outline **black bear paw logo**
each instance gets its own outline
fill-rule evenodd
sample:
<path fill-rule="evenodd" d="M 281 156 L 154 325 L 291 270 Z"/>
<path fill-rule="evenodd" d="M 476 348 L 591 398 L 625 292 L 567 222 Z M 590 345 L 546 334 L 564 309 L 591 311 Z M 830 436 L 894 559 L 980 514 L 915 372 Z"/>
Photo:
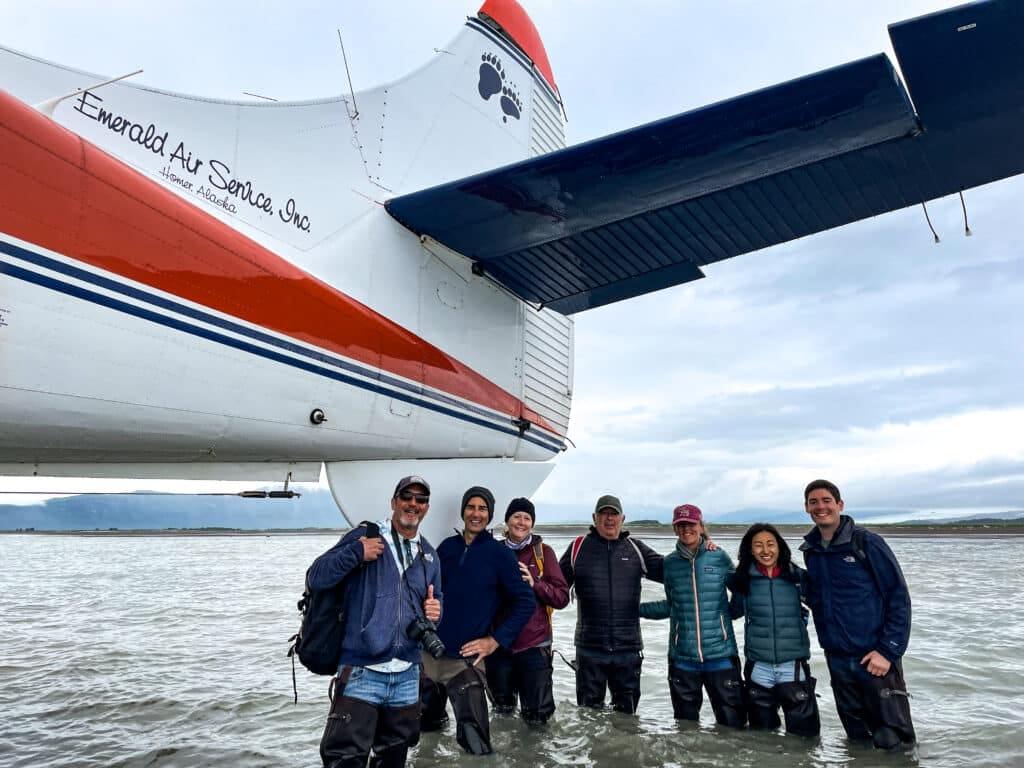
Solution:
<path fill-rule="evenodd" d="M 502 118 L 503 122 L 507 122 L 508 116 L 518 120 L 521 116 L 522 104 L 521 98 L 517 90 L 513 87 L 506 87 L 501 88 L 502 95 L 500 99 L 500 105 L 504 114 Z"/>
<path fill-rule="evenodd" d="M 486 53 L 481 56 L 482 62 L 479 68 L 479 77 L 478 90 L 481 96 L 485 100 L 502 91 L 502 86 L 506 76 L 499 58 L 495 54 Z"/>

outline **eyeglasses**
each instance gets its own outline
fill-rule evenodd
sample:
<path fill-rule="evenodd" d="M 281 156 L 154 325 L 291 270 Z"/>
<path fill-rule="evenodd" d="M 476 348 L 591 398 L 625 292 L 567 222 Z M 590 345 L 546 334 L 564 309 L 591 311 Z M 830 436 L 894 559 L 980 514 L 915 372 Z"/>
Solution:
<path fill-rule="evenodd" d="M 414 500 L 416 503 L 421 505 L 429 503 L 429 495 L 423 494 L 413 494 L 412 492 L 404 491 L 398 494 L 399 499 L 406 502 Z"/>
<path fill-rule="evenodd" d="M 621 514 L 621 512 L 613 508 L 606 507 L 599 510 L 595 513 L 599 516 L 617 516 Z"/>

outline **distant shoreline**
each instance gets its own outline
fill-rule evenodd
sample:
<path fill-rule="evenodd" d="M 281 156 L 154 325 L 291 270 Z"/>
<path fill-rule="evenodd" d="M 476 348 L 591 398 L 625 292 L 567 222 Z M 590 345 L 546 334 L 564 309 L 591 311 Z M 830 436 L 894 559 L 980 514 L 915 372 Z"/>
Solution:
<path fill-rule="evenodd" d="M 102 529 L 80 530 L 38 530 L 32 529 L 0 530 L 1 535 L 112 537 L 195 537 L 308 535 L 316 536 L 345 534 L 348 528 L 246 529 L 222 528 L 186 528 L 182 529 Z M 960 536 L 1003 537 L 1024 537 L 1024 521 L 1008 521 L 1007 523 L 969 524 L 965 523 L 889 524 L 867 524 L 868 528 L 886 536 L 912 538 L 946 538 Z M 573 536 L 586 533 L 590 528 L 586 523 L 539 525 L 535 529 L 540 535 Z M 656 536 L 660 538 L 675 538 L 671 526 L 667 524 L 640 523 L 632 525 L 627 524 L 626 528 L 638 536 Z M 716 524 L 709 521 L 708 526 L 712 535 L 742 536 L 750 524 Z M 790 538 L 802 537 L 811 527 L 806 524 L 781 523 L 775 525 L 781 533 Z"/>

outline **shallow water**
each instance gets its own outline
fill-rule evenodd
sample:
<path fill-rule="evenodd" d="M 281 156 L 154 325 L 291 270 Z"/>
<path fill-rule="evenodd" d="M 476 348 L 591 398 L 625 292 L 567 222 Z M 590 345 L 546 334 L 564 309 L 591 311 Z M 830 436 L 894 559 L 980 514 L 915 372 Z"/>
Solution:
<path fill-rule="evenodd" d="M 333 536 L 99 537 L 0 535 L 0 766 L 319 766 L 317 747 L 327 709 L 327 680 L 298 669 L 299 704 L 293 704 L 286 640 L 298 627 L 295 606 L 307 564 L 336 540 Z M 758 766 L 764 768 L 803 766 L 1024 766 L 1024 587 L 1024 569 L 1014 566 L 1022 539 L 963 539 L 891 539 L 905 571 L 913 597 L 914 627 L 905 668 L 920 745 L 913 754 L 883 755 L 846 741 L 836 716 L 822 656 L 817 649 L 811 663 L 818 680 L 823 727 L 821 740 L 810 742 L 776 733 L 733 732 L 715 727 L 707 704 L 700 724 L 675 724 L 664 678 L 668 622 L 643 622 L 646 655 L 639 717 L 576 708 L 572 672 L 556 659 L 554 687 L 558 710 L 546 730 L 531 730 L 513 717 L 493 718 L 492 733 L 498 756 L 482 760 L 461 754 L 451 734 L 425 734 L 410 765 L 426 766 Z M 571 657 L 574 607 L 555 614 L 556 646 Z M 662 552 L 670 551 L 672 540 L 645 539 Z M 661 585 L 645 586 L 645 600 L 661 597 Z M 570 539 L 552 536 L 549 541 L 560 554 Z M 733 554 L 738 540 L 723 537 L 720 543 Z"/>

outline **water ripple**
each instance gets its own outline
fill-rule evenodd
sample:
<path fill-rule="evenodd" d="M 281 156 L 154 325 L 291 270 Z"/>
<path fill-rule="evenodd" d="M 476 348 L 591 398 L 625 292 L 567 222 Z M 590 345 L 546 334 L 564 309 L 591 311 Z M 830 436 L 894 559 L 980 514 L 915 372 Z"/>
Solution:
<path fill-rule="evenodd" d="M 334 542 L 331 536 L 217 537 L 149 537 L 1 536 L 0 541 L 0 648 L 0 767 L 83 766 L 136 768 L 142 766 L 315 766 L 327 705 L 327 681 L 298 670 L 299 705 L 293 705 L 286 640 L 297 628 L 296 602 L 308 562 Z M 717 727 L 707 704 L 699 724 L 674 722 L 665 677 L 667 623 L 644 622 L 646 657 L 639 717 L 576 708 L 573 673 L 556 659 L 554 683 L 558 711 L 546 730 L 531 729 L 514 717 L 494 717 L 492 728 L 500 766 L 682 766 L 783 768 L 1016 766 L 1024 763 L 1024 665 L 1018 657 L 1024 638 L 1024 571 L 1015 567 L 1020 539 L 921 539 L 892 540 L 913 592 L 914 631 L 905 666 L 921 746 L 912 754 L 884 755 L 847 742 L 838 723 L 820 651 L 811 660 L 819 685 L 823 730 L 820 739 L 805 740 L 778 733 L 735 732 Z M 411 764 L 419 768 L 482 765 L 456 748 L 452 727 L 444 734 L 425 734 Z M 556 614 L 556 645 L 571 658 L 574 606 Z M 661 597 L 659 584 L 644 585 L 645 600 Z M 670 538 L 650 541 L 661 552 L 672 548 Z M 553 537 L 551 542 L 560 552 L 570 539 Z M 722 544 L 733 553 L 738 542 L 723 537 Z"/>

